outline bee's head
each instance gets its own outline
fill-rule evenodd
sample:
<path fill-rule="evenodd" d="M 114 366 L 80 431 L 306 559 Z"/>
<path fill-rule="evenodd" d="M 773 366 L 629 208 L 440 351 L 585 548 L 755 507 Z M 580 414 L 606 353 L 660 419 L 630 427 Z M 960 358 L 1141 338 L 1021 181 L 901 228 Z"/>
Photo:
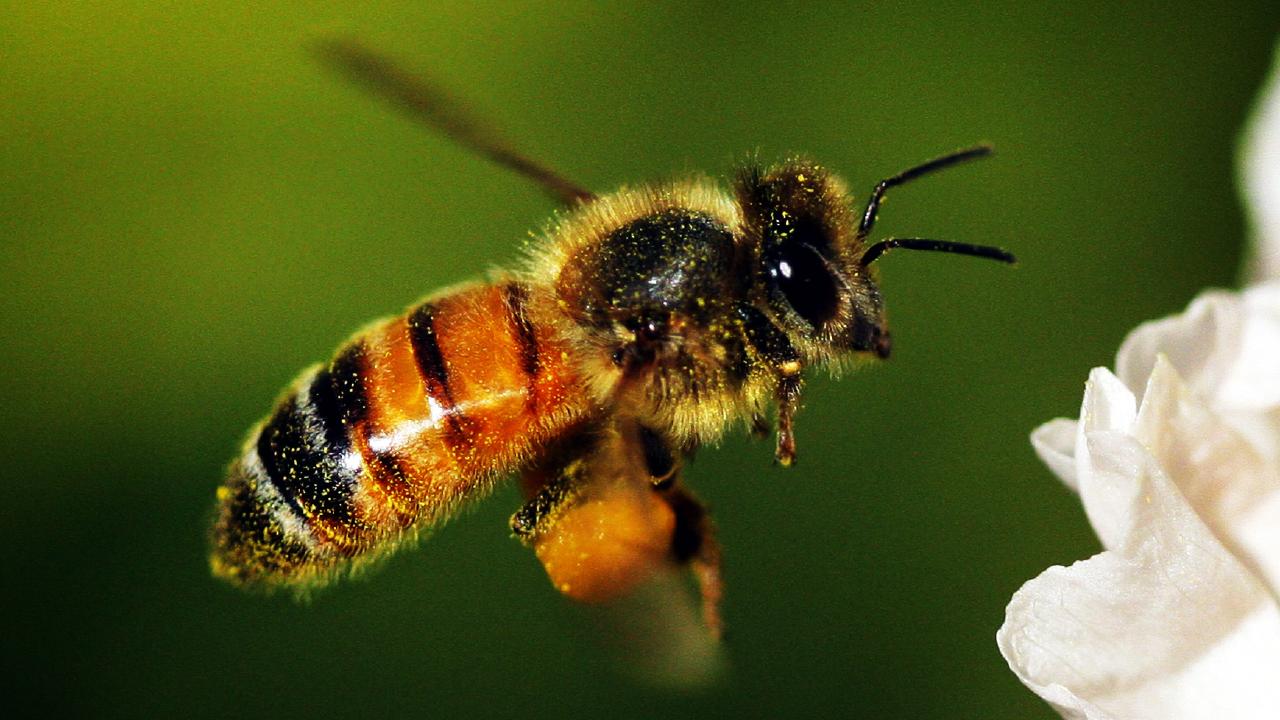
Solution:
<path fill-rule="evenodd" d="M 889 352 L 890 344 L 881 297 L 872 270 L 859 262 L 865 248 L 858 234 L 851 201 L 843 183 L 819 166 L 804 162 L 791 162 L 764 172 L 752 168 L 740 175 L 736 188 L 752 246 L 758 249 L 754 270 L 769 312 L 805 356 L 812 360 L 832 352 L 848 351 L 873 352 L 884 358 Z"/>
<path fill-rule="evenodd" d="M 792 161 L 764 172 L 753 168 L 741 173 L 735 186 L 751 248 L 755 248 L 754 271 L 761 296 L 755 299 L 766 307 L 807 363 L 849 352 L 871 352 L 882 358 L 889 355 L 891 344 L 880 293 L 871 264 L 886 251 L 897 247 L 950 252 L 1013 262 L 1011 254 L 996 248 L 920 238 L 889 239 L 869 246 L 866 241 L 885 191 L 921 175 L 990 153 L 990 147 L 978 146 L 933 160 L 878 183 L 861 215 L 854 212 L 851 197 L 842 182 L 820 166 L 804 161 Z"/>

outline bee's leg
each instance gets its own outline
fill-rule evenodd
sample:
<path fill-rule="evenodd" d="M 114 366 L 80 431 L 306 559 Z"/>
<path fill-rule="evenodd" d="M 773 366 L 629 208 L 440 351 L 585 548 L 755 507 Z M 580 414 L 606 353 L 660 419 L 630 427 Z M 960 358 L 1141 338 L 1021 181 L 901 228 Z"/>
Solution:
<path fill-rule="evenodd" d="M 799 398 L 802 385 L 801 373 L 803 368 L 799 354 L 784 333 L 756 308 L 746 304 L 739 304 L 737 312 L 748 343 L 762 359 L 772 367 L 777 377 L 777 386 L 775 398 L 778 404 L 778 418 L 776 460 L 783 466 L 790 466 L 796 459 L 796 446 L 793 429 L 793 419 L 799 405 Z"/>
<path fill-rule="evenodd" d="M 723 593 L 721 573 L 721 550 L 715 535 L 714 525 L 706 508 L 695 496 L 682 487 L 672 487 L 664 497 L 675 513 L 676 521 L 672 550 L 677 562 L 688 565 L 695 577 L 699 588 L 704 621 L 712 635 L 719 638 L 723 632 L 720 605 Z"/>
<path fill-rule="evenodd" d="M 510 519 L 511 530 L 522 543 L 529 545 L 535 536 L 558 510 L 571 502 L 575 498 L 579 479 L 578 465 L 571 465 L 544 482 L 541 486 L 521 507 Z"/>
<path fill-rule="evenodd" d="M 780 375 L 777 395 L 778 409 L 777 445 L 775 456 L 778 463 L 785 467 L 792 465 L 796 458 L 796 445 L 793 427 L 794 416 L 798 409 L 801 380 L 798 369 L 794 375 Z"/>
<path fill-rule="evenodd" d="M 546 466 L 527 469 L 522 480 L 531 496 L 511 518 L 511 528 L 516 536 L 526 542 L 557 510 L 575 499 L 584 475 L 589 474 L 588 461 L 589 453 L 584 453 L 582 457 L 567 461 L 552 462 Z M 643 468 L 651 485 L 658 490 L 665 490 L 674 484 L 681 464 L 669 441 L 660 433 L 633 420 L 618 420 L 615 440 L 617 447 L 605 445 L 606 451 L 625 452 L 624 448 L 636 448 L 632 455 L 638 455 L 639 462 L 624 457 L 624 462 L 638 469 Z"/>
<path fill-rule="evenodd" d="M 772 432 L 772 426 L 767 418 L 763 415 L 759 413 L 753 413 L 751 417 L 749 433 L 752 438 L 756 440 L 760 440 L 769 436 Z"/>
<path fill-rule="evenodd" d="M 635 418 L 614 418 L 552 451 L 547 458 L 524 471 L 522 481 L 528 500 L 511 519 L 512 530 L 525 545 L 533 550 L 555 588 L 572 599 L 593 604 L 607 603 L 625 596 L 659 574 L 676 566 L 672 550 L 677 521 L 675 509 L 666 501 L 666 490 L 675 480 L 678 463 L 668 441 L 656 431 L 646 430 Z"/>
<path fill-rule="evenodd" d="M 646 471 L 653 486 L 658 489 L 665 489 L 673 484 L 680 467 L 680 463 L 669 442 L 659 433 L 643 425 L 636 423 L 634 428 L 639 440 Z"/>
<path fill-rule="evenodd" d="M 626 421 L 620 423 L 624 437 L 636 437 L 642 451 L 643 463 L 652 485 L 674 514 L 674 529 L 671 536 L 671 555 L 678 565 L 689 567 L 698 583 L 704 621 L 713 636 L 719 638 L 723 632 L 719 608 L 722 595 L 722 586 L 720 570 L 720 548 L 715 536 L 714 526 L 706 509 L 699 500 L 679 483 L 680 465 L 679 455 L 672 449 L 670 441 L 660 433 L 638 423 Z"/>

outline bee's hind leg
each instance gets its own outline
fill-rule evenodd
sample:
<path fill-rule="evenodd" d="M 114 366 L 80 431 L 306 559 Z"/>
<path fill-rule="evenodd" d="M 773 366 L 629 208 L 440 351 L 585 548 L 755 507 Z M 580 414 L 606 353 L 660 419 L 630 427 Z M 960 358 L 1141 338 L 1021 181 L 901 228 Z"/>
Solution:
<path fill-rule="evenodd" d="M 527 545 L 532 539 L 559 508 L 563 507 L 574 499 L 579 482 L 578 473 L 567 471 L 557 475 L 543 485 L 510 518 L 510 527 L 515 536 Z"/>
<path fill-rule="evenodd" d="M 722 635 L 720 552 L 712 522 L 704 505 L 679 482 L 682 460 L 691 449 L 676 450 L 664 435 L 630 418 L 614 418 L 606 428 L 593 428 L 555 448 L 545 461 L 526 469 L 521 478 L 527 500 L 511 519 L 511 529 L 519 540 L 534 551 L 554 585 L 562 593 L 578 601 L 604 604 L 628 595 L 644 583 L 666 572 L 688 568 L 696 578 L 704 624 L 713 637 Z"/>
<path fill-rule="evenodd" d="M 664 499 L 675 512 L 676 522 L 672 546 L 672 552 L 677 562 L 690 568 L 698 584 L 704 621 L 713 636 L 719 638 L 724 633 L 720 611 L 723 589 L 721 574 L 721 549 L 716 537 L 715 528 L 707 509 L 693 494 L 681 487 L 673 487 L 665 493 Z"/>

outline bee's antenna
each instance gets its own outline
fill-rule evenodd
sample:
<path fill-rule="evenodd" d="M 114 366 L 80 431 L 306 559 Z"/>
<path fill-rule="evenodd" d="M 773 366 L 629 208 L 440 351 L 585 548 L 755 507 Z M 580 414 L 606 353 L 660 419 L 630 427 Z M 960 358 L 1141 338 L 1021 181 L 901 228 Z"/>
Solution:
<path fill-rule="evenodd" d="M 879 182 L 873 191 L 863 214 L 857 233 L 859 239 L 865 238 L 873 227 L 881 203 L 887 190 L 929 173 L 949 167 L 969 160 L 991 155 L 994 149 L 989 145 L 984 144 L 954 152 L 909 169 Z"/>
<path fill-rule="evenodd" d="M 391 101 L 413 117 L 481 155 L 536 182 L 550 194 L 567 204 L 592 200 L 595 195 L 541 164 L 516 151 L 494 130 L 466 112 L 463 104 L 426 78 L 408 72 L 389 59 L 376 53 L 353 41 L 344 39 L 329 39 L 316 42 L 314 49 L 322 60 L 347 74 L 360 84 Z"/>
<path fill-rule="evenodd" d="M 874 262 L 887 251 L 897 248 L 944 252 L 972 256 L 994 260 L 1010 264 L 1016 263 L 1016 258 L 1009 252 L 996 247 L 921 238 L 892 238 L 877 243 L 869 247 L 862 256 L 859 262 L 860 266 L 864 268 Z"/>

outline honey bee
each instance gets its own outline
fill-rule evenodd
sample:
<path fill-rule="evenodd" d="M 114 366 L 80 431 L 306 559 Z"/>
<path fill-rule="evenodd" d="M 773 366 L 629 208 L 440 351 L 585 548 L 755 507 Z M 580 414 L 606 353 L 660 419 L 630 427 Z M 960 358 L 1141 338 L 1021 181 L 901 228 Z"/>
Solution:
<path fill-rule="evenodd" d="M 887 359 L 892 346 L 873 263 L 892 248 L 950 252 L 1013 263 L 1013 256 L 998 248 L 919 238 L 898 238 L 867 244 L 886 191 L 920 176 L 990 154 L 983 145 L 942 156 L 878 183 L 859 215 L 842 180 L 805 159 L 740 170 L 728 189 L 703 178 L 632 187 L 599 197 L 514 151 L 432 85 L 351 42 L 324 45 L 323 56 L 435 129 L 538 183 L 567 206 L 532 249 L 524 268 L 432 294 L 399 316 L 377 321 L 353 335 L 328 363 L 305 370 L 285 392 L 272 414 L 254 428 L 219 490 L 211 559 L 212 573 L 240 586 L 314 588 L 360 567 L 434 526 L 511 474 L 519 474 L 526 502 L 511 518 L 512 533 L 534 551 L 557 590 L 577 600 L 599 604 L 626 595 L 661 568 L 688 567 L 697 580 L 705 622 L 713 634 L 719 634 L 720 552 L 707 511 L 681 480 L 682 461 L 739 422 L 768 433 L 767 410 L 776 406 L 776 462 L 789 466 L 797 456 L 793 424 L 807 370 L 865 357 Z"/>

